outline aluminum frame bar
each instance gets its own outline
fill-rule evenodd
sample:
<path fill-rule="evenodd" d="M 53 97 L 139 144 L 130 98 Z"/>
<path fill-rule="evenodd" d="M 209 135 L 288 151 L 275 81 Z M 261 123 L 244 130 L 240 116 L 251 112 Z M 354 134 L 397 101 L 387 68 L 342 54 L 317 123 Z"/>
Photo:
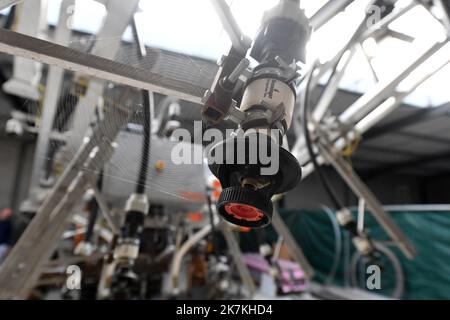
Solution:
<path fill-rule="evenodd" d="M 210 0 L 220 20 L 232 43 L 233 48 L 243 54 L 247 52 L 251 45 L 251 39 L 245 36 L 242 32 L 239 26 L 231 12 L 230 8 L 224 0 Z"/>
<path fill-rule="evenodd" d="M 339 117 L 340 122 L 349 125 L 358 126 L 363 127 L 364 119 L 369 115 L 373 117 L 377 114 L 380 121 L 382 117 L 376 109 L 381 108 L 387 110 L 385 115 L 389 112 L 393 111 L 403 100 L 408 95 L 421 83 L 420 81 L 409 91 L 401 93 L 395 91 L 399 83 L 403 81 L 408 76 L 418 67 L 445 46 L 449 40 L 443 42 L 437 43 L 427 50 L 397 75 L 391 79 L 378 85 L 371 91 L 362 96 L 353 104 L 342 113 Z M 310 162 L 309 164 L 309 155 L 304 144 L 304 140 L 301 136 L 292 150 L 304 166 L 302 177 L 303 179 L 315 170 Z M 345 145 L 345 139 L 335 136 L 330 139 L 338 141 L 335 147 L 341 150 Z M 364 125 L 364 130 L 371 128 L 376 122 L 371 121 L 373 123 Z M 427 73 L 427 75 L 421 79 L 422 82 L 429 78 L 432 74 Z M 318 162 L 321 163 L 322 159 L 318 156 Z M 442 66 L 433 70 L 440 70 Z M 389 108 L 386 106 L 392 104 Z M 360 134 L 365 131 L 359 131 Z M 387 98 L 394 97 L 390 100 Z"/>
<path fill-rule="evenodd" d="M 113 82 L 119 84 L 130 86 L 158 93 L 175 97 L 179 99 L 201 104 L 201 99 L 204 93 L 207 89 L 194 84 L 163 76 L 151 71 L 138 68 L 90 54 L 71 49 L 66 47 L 43 40 L 31 37 L 11 31 L 0 29 L 0 51 L 5 53 L 39 61 L 47 64 L 57 66 L 63 69 L 84 74 L 95 78 Z"/>
<path fill-rule="evenodd" d="M 130 104 L 126 107 L 112 107 L 95 129 L 90 139 L 86 139 L 75 157 L 66 168 L 49 195 L 39 209 L 19 240 L 15 245 L 0 269 L 0 299 L 26 299 L 39 277 L 43 266 L 49 259 L 63 233 L 72 210 L 76 203 L 80 201 L 92 182 L 92 174 L 96 172 L 97 168 L 107 162 L 113 153 L 112 143 L 122 127 L 131 117 L 137 109 L 136 105 Z"/>
<path fill-rule="evenodd" d="M 307 259 L 302 250 L 298 245 L 292 234 L 282 219 L 277 209 L 274 207 L 272 218 L 272 225 L 279 236 L 282 236 L 285 244 L 293 258 L 299 265 L 302 269 L 307 279 L 312 279 L 314 275 L 314 270 Z"/>
<path fill-rule="evenodd" d="M 438 42 L 421 54 L 415 59 L 405 68 L 398 74 L 389 80 L 378 83 L 372 90 L 365 94 L 342 113 L 339 117 L 340 122 L 348 124 L 355 123 L 362 119 L 366 115 L 374 109 L 384 100 L 393 94 L 398 85 L 416 69 L 447 44 L 447 40 L 442 42 Z"/>
<path fill-rule="evenodd" d="M 244 260 L 237 240 L 236 239 L 227 222 L 221 221 L 219 227 L 224 237 L 231 254 L 236 265 L 237 270 L 243 283 L 247 289 L 250 298 L 254 296 L 257 290 L 254 282 L 250 272 Z"/>
<path fill-rule="evenodd" d="M 362 181 L 354 171 L 350 164 L 340 155 L 328 148 L 328 143 L 320 141 L 317 145 L 321 155 L 332 165 L 347 184 L 358 197 L 363 199 L 375 218 L 408 259 L 412 259 L 415 257 L 416 253 L 415 247 L 409 239 L 397 225 L 390 215 L 384 211 L 382 205 L 371 191 Z"/>

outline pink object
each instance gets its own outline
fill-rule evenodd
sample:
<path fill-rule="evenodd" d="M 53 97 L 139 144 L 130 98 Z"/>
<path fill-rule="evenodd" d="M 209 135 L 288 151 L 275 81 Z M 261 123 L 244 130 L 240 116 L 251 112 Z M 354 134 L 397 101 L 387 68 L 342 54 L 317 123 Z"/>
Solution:
<path fill-rule="evenodd" d="M 304 292 L 308 287 L 308 285 L 304 273 L 298 264 L 288 260 L 281 259 L 274 261 L 278 265 L 281 270 L 281 288 L 280 288 L 283 293 Z M 249 268 L 262 273 L 269 273 L 270 266 L 264 258 L 257 254 L 244 254 L 244 260 L 249 267 Z"/>
<path fill-rule="evenodd" d="M 9 219 L 12 215 L 12 210 L 10 208 L 6 208 L 0 211 L 0 220 L 5 220 Z"/>

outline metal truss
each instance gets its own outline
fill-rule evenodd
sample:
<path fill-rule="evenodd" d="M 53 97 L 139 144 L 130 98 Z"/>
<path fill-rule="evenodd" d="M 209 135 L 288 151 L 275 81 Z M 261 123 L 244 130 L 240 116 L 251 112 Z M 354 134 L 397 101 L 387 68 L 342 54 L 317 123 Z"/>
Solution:
<path fill-rule="evenodd" d="M 121 128 L 126 124 L 137 109 L 137 105 L 130 101 L 124 100 L 122 105 L 111 107 L 106 113 L 105 117 L 97 126 L 90 137 L 86 139 L 53 188 L 49 195 L 43 203 L 0 269 L 0 299 L 26 299 L 40 276 L 42 267 L 49 259 L 64 231 L 68 219 L 73 211 L 74 206 L 79 203 L 87 190 L 92 187 L 95 176 L 100 168 L 110 159 L 114 150 L 114 141 Z"/>
<path fill-rule="evenodd" d="M 92 170 L 106 162 L 113 151 L 112 142 L 122 126 L 133 114 L 136 106 L 123 104 L 110 109 L 93 134 L 81 147 L 62 175 L 28 227 L 0 269 L 0 299 L 26 298 L 36 282 L 42 268 L 49 258 L 64 230 L 72 209 L 87 189 L 92 187 Z M 90 77 L 150 91 L 201 104 L 201 98 L 208 87 L 199 85 L 202 81 L 183 81 L 169 75 L 162 75 L 150 70 L 146 70 L 123 64 L 100 56 L 71 49 L 59 44 L 31 37 L 11 31 L 0 29 L 0 52 L 38 61 L 61 69 L 76 72 Z M 407 92 L 397 92 L 397 85 L 444 46 L 447 40 L 433 46 L 409 66 L 390 81 L 379 83 L 375 88 L 364 95 L 339 116 L 339 121 L 351 127 L 351 131 L 332 137 L 329 144 L 318 143 L 319 163 L 330 162 L 346 181 L 356 194 L 363 198 L 380 223 L 408 257 L 414 256 L 414 249 L 407 239 L 384 211 L 378 201 L 341 157 L 339 153 L 346 145 L 349 133 L 358 134 L 364 133 L 400 105 L 404 98 L 420 84 L 448 63 L 447 61 L 421 79 Z M 352 56 L 354 46 L 376 33 L 383 32 L 387 25 L 415 6 L 417 2 L 412 2 L 410 6 L 396 10 L 374 26 L 366 28 L 359 27 L 351 41 L 330 61 L 319 67 L 318 72 L 313 75 L 313 88 L 321 78 L 338 63 L 337 71 L 325 87 L 325 93 L 313 115 L 316 123 L 329 119 L 327 112 L 329 106 L 338 89 L 339 83 Z M 249 45 L 247 37 L 243 36 L 224 1 L 213 1 L 220 18 L 234 45 L 244 48 Z M 295 259 L 302 267 L 306 275 L 311 276 L 313 271 L 278 213 L 274 212 L 274 226 L 279 234 L 283 236 Z M 331 0 L 311 18 L 312 25 L 317 29 L 353 2 L 346 0 Z M 308 158 L 302 136 L 298 134 L 298 140 L 293 151 L 304 166 L 304 177 L 314 171 Z M 20 2 L 20 0 L 0 0 L 0 10 Z M 213 78 L 218 67 L 212 67 L 201 74 L 203 78 Z M 180 64 L 180 73 L 191 73 L 191 64 Z M 113 229 L 115 224 L 109 221 Z"/>

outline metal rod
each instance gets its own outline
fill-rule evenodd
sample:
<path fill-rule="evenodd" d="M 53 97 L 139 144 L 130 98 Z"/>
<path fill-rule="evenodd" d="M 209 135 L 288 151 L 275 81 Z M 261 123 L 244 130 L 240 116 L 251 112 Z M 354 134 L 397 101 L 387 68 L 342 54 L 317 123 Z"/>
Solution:
<path fill-rule="evenodd" d="M 401 105 L 405 98 L 415 90 L 419 86 L 439 71 L 450 63 L 450 60 L 445 60 L 430 69 L 413 84 L 408 90 L 401 92 L 397 92 L 390 98 L 385 101 L 362 119 L 355 125 L 355 131 L 359 134 L 363 134 L 366 132 Z M 306 178 L 310 174 L 314 171 L 314 167 L 310 162 L 302 168 L 302 179 Z M 343 137 L 341 137 L 335 141 L 334 147 L 338 150 L 342 150 L 348 141 Z M 319 164 L 323 164 L 323 159 L 319 156 L 317 160 Z M 302 160 L 304 155 L 305 154 L 300 154 Z"/>
<path fill-rule="evenodd" d="M 241 53 L 246 53 L 251 45 L 251 40 L 246 36 L 241 31 L 239 26 L 233 16 L 230 9 L 225 0 L 210 0 L 225 30 L 229 36 L 233 47 Z"/>
<path fill-rule="evenodd" d="M 396 242 L 397 245 L 407 258 L 412 259 L 416 256 L 416 251 L 414 246 L 407 237 L 397 225 L 390 215 L 384 211 L 381 204 L 375 196 L 354 171 L 350 165 L 339 155 L 329 151 L 327 146 L 324 142 L 320 141 L 317 145 L 322 156 L 332 165 L 347 184 L 358 197 L 364 199 L 368 207 L 378 222 L 392 239 Z"/>
<path fill-rule="evenodd" d="M 376 33 L 385 32 L 388 25 L 393 21 L 400 17 L 412 8 L 416 6 L 414 2 L 398 11 L 393 12 L 383 19 L 378 24 L 374 25 L 364 32 L 362 34 L 358 40 L 360 43 Z M 337 53 L 332 59 L 321 66 L 313 77 L 311 85 L 311 90 L 314 89 L 320 80 L 339 60 L 346 48 L 345 47 Z M 292 150 L 294 154 L 296 154 L 300 160 L 305 159 L 307 162 L 309 158 L 305 149 L 305 145 L 303 137 L 300 130 L 298 130 L 299 125 L 295 122 L 294 126 L 298 138 Z M 320 115 L 326 111 L 326 108 L 321 106 L 317 110 L 318 115 L 314 115 L 313 119 L 317 119 Z M 312 166 L 309 166 L 303 170 L 307 173 L 304 177 L 313 171 Z M 306 88 L 303 80 L 300 87 L 299 94 Z M 326 99 L 328 100 L 333 98 L 333 96 L 330 87 L 330 91 L 327 95 Z M 335 92 L 339 88 L 335 88 Z M 300 121 L 298 118 L 296 121 Z M 338 79 L 336 79 L 337 83 Z"/>
<path fill-rule="evenodd" d="M 220 225 L 221 230 L 234 261 L 236 265 L 237 270 L 243 283 L 247 289 L 250 297 L 254 296 L 256 292 L 256 286 L 254 282 L 250 272 L 243 258 L 242 253 L 239 247 L 239 245 L 234 235 L 230 229 L 227 223 L 222 221 Z"/>
<path fill-rule="evenodd" d="M 418 67 L 448 43 L 444 41 L 435 44 L 418 57 L 399 73 L 391 79 L 379 83 L 370 91 L 362 96 L 339 116 L 339 120 L 343 123 L 355 123 L 362 119 L 366 115 L 380 104 L 384 100 L 394 93 L 397 86 Z"/>
<path fill-rule="evenodd" d="M 282 219 L 276 208 L 274 208 L 272 219 L 272 224 L 276 231 L 278 235 L 283 236 L 284 242 L 290 253 L 294 259 L 299 265 L 302 269 L 307 279 L 311 279 L 314 275 L 314 270 L 308 261 L 302 250 L 298 245 L 292 234 Z"/>
<path fill-rule="evenodd" d="M 7 8 L 17 4 L 25 0 L 0 0 L 0 10 L 3 10 Z"/>
<path fill-rule="evenodd" d="M 35 60 L 51 65 L 97 78 L 154 92 L 201 104 L 201 98 L 207 89 L 192 83 L 178 80 L 170 77 L 166 77 L 151 71 L 138 68 L 75 50 L 56 44 L 24 35 L 11 31 L 0 29 L 0 52 Z"/>
<path fill-rule="evenodd" d="M 336 72 L 328 81 L 313 113 L 313 119 L 316 121 L 320 121 L 323 117 L 330 106 L 339 88 L 339 84 L 343 77 L 346 69 L 350 62 L 356 52 L 356 48 L 352 47 L 343 57 L 339 63 L 338 68 Z"/>
<path fill-rule="evenodd" d="M 358 202 L 358 213 L 357 228 L 359 233 L 361 233 L 364 231 L 365 219 L 365 200 L 362 198 L 360 198 Z"/>

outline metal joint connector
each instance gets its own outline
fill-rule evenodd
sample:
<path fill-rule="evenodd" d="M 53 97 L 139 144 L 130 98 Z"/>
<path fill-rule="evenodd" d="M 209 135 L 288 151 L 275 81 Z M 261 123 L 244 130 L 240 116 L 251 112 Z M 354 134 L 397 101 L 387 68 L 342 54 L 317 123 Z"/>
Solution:
<path fill-rule="evenodd" d="M 354 221 L 354 218 L 350 211 L 346 208 L 345 208 L 336 212 L 336 216 L 338 221 L 341 226 L 344 226 L 353 221 Z"/>
<path fill-rule="evenodd" d="M 146 194 L 132 194 L 126 203 L 125 210 L 126 212 L 133 211 L 137 211 L 146 214 L 148 213 L 150 205 L 148 198 Z"/>

